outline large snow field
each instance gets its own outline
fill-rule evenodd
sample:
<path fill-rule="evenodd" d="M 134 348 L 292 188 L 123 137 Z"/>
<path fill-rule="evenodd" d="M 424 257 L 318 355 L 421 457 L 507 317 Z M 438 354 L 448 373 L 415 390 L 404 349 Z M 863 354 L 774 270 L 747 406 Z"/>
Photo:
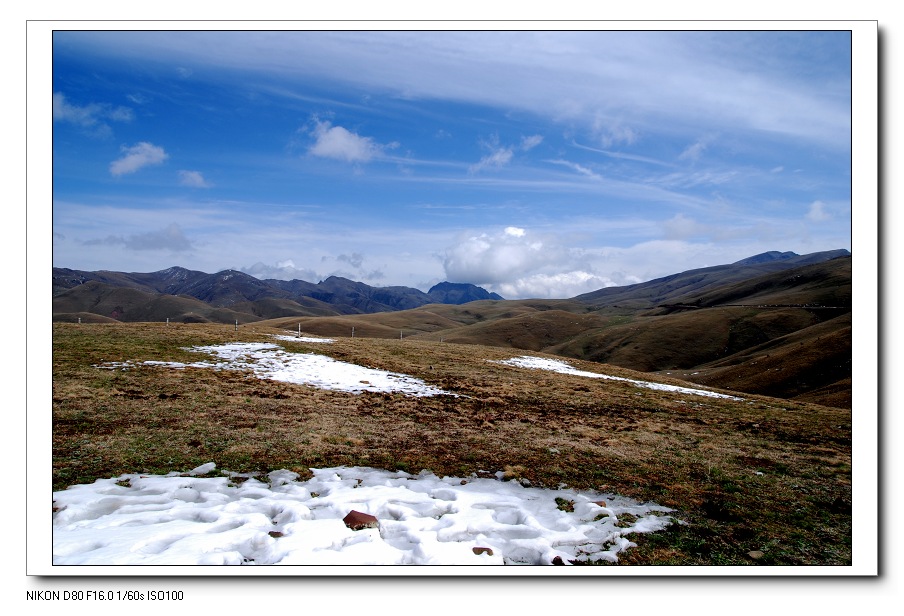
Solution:
<path fill-rule="evenodd" d="M 408 375 L 369 368 L 313 353 L 294 353 L 285 351 L 278 345 L 270 343 L 231 343 L 215 345 L 190 347 L 191 351 L 212 354 L 219 362 L 195 362 L 191 363 L 155 361 L 133 362 L 108 362 L 97 367 L 111 369 L 128 369 L 136 365 L 157 366 L 181 369 L 188 367 L 227 370 L 250 371 L 259 378 L 279 381 L 353 393 L 370 392 L 397 392 L 417 397 L 455 394 L 432 386 L 419 379 Z M 314 339 L 321 343 L 328 339 Z M 298 337 L 290 341 L 300 341 Z"/>
<path fill-rule="evenodd" d="M 53 493 L 53 564 L 60 565 L 544 565 L 582 561 L 617 561 L 617 554 L 635 545 L 627 536 L 658 531 L 674 522 L 669 509 L 653 504 L 642 504 L 612 494 L 566 489 L 541 489 L 499 479 L 439 477 L 427 471 L 417 475 L 359 467 L 313 468 L 314 478 L 300 482 L 296 473 L 280 469 L 261 477 L 231 474 L 215 477 L 198 477 L 216 468 L 211 462 L 185 474 L 158 476 L 128 474 Z M 353 530 L 342 521 L 352 510 L 376 516 L 378 527 Z"/>
<path fill-rule="evenodd" d="M 579 370 L 563 361 L 527 356 L 522 356 L 514 358 L 495 362 L 502 364 L 531 369 L 537 369 L 584 377 L 627 382 L 640 387 L 656 390 L 735 400 L 743 400 L 740 398 L 707 390 L 697 389 L 626 378 Z"/>

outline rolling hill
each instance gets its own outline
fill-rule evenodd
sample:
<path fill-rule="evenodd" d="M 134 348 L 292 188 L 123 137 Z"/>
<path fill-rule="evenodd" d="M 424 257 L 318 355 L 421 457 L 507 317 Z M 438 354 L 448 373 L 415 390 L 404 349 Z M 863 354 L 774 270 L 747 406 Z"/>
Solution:
<path fill-rule="evenodd" d="M 615 365 L 637 371 L 654 372 L 712 386 L 839 407 L 851 408 L 851 255 L 845 250 L 801 255 L 785 252 L 766 252 L 731 264 L 693 270 L 630 286 L 607 288 L 565 300 L 503 300 L 476 286 L 441 283 L 426 293 L 405 287 L 374 287 L 334 276 L 315 285 L 304 281 L 262 281 L 232 269 L 212 275 L 174 267 L 150 275 L 54 269 L 54 320 L 74 322 L 77 318 L 146 321 L 253 323 L 327 336 L 383 338 L 414 338 L 428 341 L 516 348 Z M 470 297 L 483 298 L 464 303 Z"/>
<path fill-rule="evenodd" d="M 620 305 L 598 304 L 599 296 L 557 300 L 533 300 L 479 301 L 457 306 L 432 305 L 399 312 L 324 318 L 284 318 L 262 322 L 267 325 L 331 336 L 355 336 L 389 338 L 410 338 L 440 342 L 516 348 L 608 364 L 645 372 L 653 372 L 730 390 L 803 400 L 835 407 L 850 408 L 851 342 L 851 256 L 841 256 L 761 274 L 737 281 L 738 274 L 725 267 L 728 283 L 714 284 L 712 271 L 703 273 L 711 280 L 701 286 L 698 274 L 672 277 L 638 288 L 610 291 Z M 656 304 L 652 297 L 676 303 Z M 759 271 L 742 264 L 747 273 Z M 639 306 L 631 311 L 625 304 Z"/>

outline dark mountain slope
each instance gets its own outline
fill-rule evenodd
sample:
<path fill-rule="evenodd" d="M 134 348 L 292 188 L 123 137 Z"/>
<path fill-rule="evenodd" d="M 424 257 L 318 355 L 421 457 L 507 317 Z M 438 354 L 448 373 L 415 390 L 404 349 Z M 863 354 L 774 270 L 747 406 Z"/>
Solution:
<path fill-rule="evenodd" d="M 672 304 L 689 301 L 690 296 L 699 295 L 722 286 L 758 277 L 762 275 L 795 268 L 808 264 L 831 260 L 837 257 L 851 255 L 847 250 L 822 252 L 779 259 L 762 260 L 762 255 L 753 258 L 756 263 L 745 263 L 746 260 L 733 264 L 691 270 L 646 282 L 622 287 L 611 287 L 578 296 L 573 299 L 598 307 L 615 306 L 622 308 L 639 309 L 655 307 L 664 304 Z"/>
<path fill-rule="evenodd" d="M 719 387 L 846 408 L 851 407 L 851 375 L 852 371 L 851 334 L 851 315 L 849 313 L 743 350 L 735 354 L 698 366 L 691 371 L 673 372 L 669 375 L 705 385 L 715 385 Z"/>
<path fill-rule="evenodd" d="M 434 303 L 453 304 L 459 305 L 474 301 L 487 300 L 504 300 L 501 296 L 495 293 L 491 293 L 480 287 L 471 284 L 459 283 L 442 282 L 429 289 L 427 294 Z"/>
<path fill-rule="evenodd" d="M 734 263 L 734 265 L 751 265 L 791 259 L 800 256 L 793 252 L 789 252 L 769 251 L 740 260 Z"/>
<path fill-rule="evenodd" d="M 398 286 L 376 287 L 334 276 L 315 284 L 304 281 L 261 280 L 239 271 L 227 270 L 212 275 L 179 267 L 172 267 L 152 273 L 90 272 L 53 267 L 53 295 L 57 296 L 65 291 L 92 281 L 115 287 L 129 288 L 149 293 L 190 296 L 215 306 L 236 309 L 271 318 L 285 314 L 363 314 L 411 309 L 434 303 L 462 303 L 476 299 L 502 299 L 475 285 L 436 285 L 432 296 L 414 288 Z M 290 300 L 310 310 L 299 310 L 288 303 L 278 310 L 276 300 Z M 263 300 L 274 300 L 252 308 L 251 304 Z"/>
<path fill-rule="evenodd" d="M 432 302 L 431 298 L 421 291 L 413 288 L 393 286 L 389 287 L 372 287 L 364 283 L 356 282 L 340 277 L 332 276 L 318 284 L 316 293 L 312 297 L 330 303 L 348 306 L 361 313 L 385 312 L 415 308 Z"/>
<path fill-rule="evenodd" d="M 231 323 L 237 320 L 241 323 L 253 322 L 261 319 L 252 315 L 237 312 L 211 305 L 191 297 L 167 295 L 142 291 L 132 288 L 111 286 L 95 281 L 91 281 L 72 289 L 65 291 L 53 299 L 54 320 L 71 320 L 63 315 L 79 313 L 91 313 L 124 322 L 163 322 L 169 319 L 174 322 L 208 322 Z"/>
<path fill-rule="evenodd" d="M 296 300 L 269 297 L 250 302 L 239 302 L 229 307 L 236 312 L 252 314 L 263 319 L 271 319 L 283 317 L 314 317 L 337 316 L 341 313 L 336 310 L 334 306 L 308 297 L 300 297 Z"/>
<path fill-rule="evenodd" d="M 806 265 L 777 273 L 763 275 L 741 282 L 725 285 L 710 291 L 679 297 L 678 301 L 697 305 L 703 307 L 730 304 L 761 305 L 765 304 L 778 305 L 805 305 L 827 307 L 841 307 L 850 308 L 851 302 L 852 257 L 841 257 L 810 265 Z"/>

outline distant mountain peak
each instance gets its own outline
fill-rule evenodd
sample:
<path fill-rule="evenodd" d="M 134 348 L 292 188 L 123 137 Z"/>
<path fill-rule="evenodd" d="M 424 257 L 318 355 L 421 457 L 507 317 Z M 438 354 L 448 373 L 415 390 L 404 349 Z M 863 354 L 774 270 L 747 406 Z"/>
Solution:
<path fill-rule="evenodd" d="M 501 296 L 495 293 L 491 293 L 481 287 L 468 283 L 454 283 L 445 281 L 435 285 L 429 289 L 427 295 L 437 303 L 456 304 L 464 304 L 472 301 L 485 300 L 504 300 Z"/>
<path fill-rule="evenodd" d="M 790 259 L 800 255 L 790 251 L 785 252 L 773 251 L 769 251 L 749 257 L 733 263 L 733 265 L 751 265 Z"/>

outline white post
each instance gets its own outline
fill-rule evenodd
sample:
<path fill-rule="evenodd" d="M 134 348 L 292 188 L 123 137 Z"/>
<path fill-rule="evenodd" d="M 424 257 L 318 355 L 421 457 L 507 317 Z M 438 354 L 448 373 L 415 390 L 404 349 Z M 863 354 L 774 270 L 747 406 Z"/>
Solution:
<path fill-rule="evenodd" d="M 352 330 L 352 338 L 354 338 L 355 334 L 355 328 L 353 325 Z"/>
<path fill-rule="evenodd" d="M 237 331 L 238 327 L 238 322 L 239 321 L 235 320 L 235 331 Z"/>
<path fill-rule="evenodd" d="M 78 317 L 78 323 L 81 324 L 81 319 L 82 318 Z"/>
<path fill-rule="evenodd" d="M 403 333 L 401 329 L 400 331 L 400 339 L 401 341 L 403 336 L 402 335 Z"/>
<path fill-rule="evenodd" d="M 298 333 L 297 337 L 300 338 L 301 336 L 301 327 L 299 322 L 298 327 Z"/>
<path fill-rule="evenodd" d="M 168 316 L 166 319 L 166 324 L 169 325 L 170 319 Z"/>

